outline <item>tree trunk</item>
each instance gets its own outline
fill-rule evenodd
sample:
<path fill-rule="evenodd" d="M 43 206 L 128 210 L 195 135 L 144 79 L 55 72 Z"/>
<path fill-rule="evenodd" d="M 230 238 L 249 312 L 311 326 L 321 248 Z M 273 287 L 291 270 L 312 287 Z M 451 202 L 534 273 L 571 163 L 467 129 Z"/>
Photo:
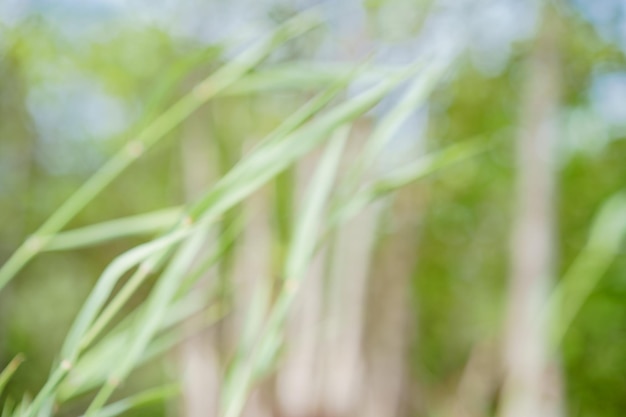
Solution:
<path fill-rule="evenodd" d="M 500 405 L 501 417 L 556 416 L 562 413 L 559 398 L 560 386 L 559 369 L 549 354 L 547 329 L 545 317 L 540 316 L 547 298 L 547 294 L 554 271 L 555 246 L 554 195 L 555 174 L 554 151 L 558 132 L 556 124 L 556 117 L 559 107 L 560 70 L 558 56 L 558 29 L 554 11 L 547 7 L 543 13 L 542 24 L 531 55 L 521 115 L 521 127 L 517 140 L 517 170 L 516 201 L 511 250 L 511 274 L 504 346 L 504 362 L 505 382 Z"/>

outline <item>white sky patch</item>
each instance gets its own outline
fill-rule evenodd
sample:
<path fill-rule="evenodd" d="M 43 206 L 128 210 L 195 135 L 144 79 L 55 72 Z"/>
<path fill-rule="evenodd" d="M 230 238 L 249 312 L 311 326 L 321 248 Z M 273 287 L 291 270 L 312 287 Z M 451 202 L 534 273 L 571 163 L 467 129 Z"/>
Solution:
<path fill-rule="evenodd" d="M 0 23 L 7 26 L 12 27 L 22 22 L 22 20 L 28 15 L 30 7 L 27 1 L 21 0 L 0 0 Z"/>
<path fill-rule="evenodd" d="M 559 144 L 563 152 L 558 153 L 562 157 L 562 162 L 566 162 L 571 155 L 580 152 L 593 155 L 601 153 L 611 141 L 618 139 L 626 135 L 626 72 L 596 73 L 589 94 L 589 103 L 583 106 L 563 109 L 561 120 L 563 139 Z"/>
<path fill-rule="evenodd" d="M 40 150 L 38 157 L 41 163 L 53 173 L 58 174 L 73 172 L 91 171 L 104 158 L 99 147 L 93 146 L 94 142 L 108 139 L 126 130 L 132 121 L 132 112 L 129 105 L 122 100 L 106 93 L 96 81 L 84 76 L 76 76 L 61 82 L 45 83 L 31 87 L 27 99 L 27 105 L 39 134 Z"/>
<path fill-rule="evenodd" d="M 528 37 L 534 32 L 536 17 L 536 10 L 533 2 L 527 1 L 496 0 L 485 2 L 474 10 L 474 14 L 468 23 L 470 25 L 468 45 L 472 53 L 472 61 L 477 68 L 487 75 L 498 75 L 505 67 L 510 57 L 513 43 Z"/>
<path fill-rule="evenodd" d="M 607 40 L 612 42 L 616 42 L 622 49 L 626 51 L 626 1 L 622 0 L 573 0 L 575 7 L 578 8 L 584 17 L 593 23 L 595 28 L 602 37 Z"/>
<path fill-rule="evenodd" d="M 596 112 L 602 116 L 606 122 L 614 126 L 622 128 L 626 128 L 626 72 L 614 72 L 610 73 L 598 74 L 594 76 L 594 80 L 590 92 L 590 97 L 592 105 Z"/>
<path fill-rule="evenodd" d="M 236 1 L 210 0 L 189 0 L 185 1 L 169 0 L 135 0 L 128 3 L 128 15 L 139 24 L 158 27 L 176 37 L 190 39 L 204 43 L 216 43 L 243 37 L 253 31 L 257 34 L 270 29 L 269 25 L 263 27 L 261 16 L 267 11 L 263 1 L 242 0 Z"/>

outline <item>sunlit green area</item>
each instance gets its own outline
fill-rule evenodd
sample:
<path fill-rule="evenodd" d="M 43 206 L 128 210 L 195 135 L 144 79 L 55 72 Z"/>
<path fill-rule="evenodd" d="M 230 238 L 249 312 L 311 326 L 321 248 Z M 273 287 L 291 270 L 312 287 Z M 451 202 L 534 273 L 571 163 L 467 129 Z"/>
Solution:
<path fill-rule="evenodd" d="M 626 4 L 621 1 L 442 0 L 318 1 L 24 1 L 0 0 L 0 416 L 283 416 L 287 417 L 408 416 L 622 416 L 626 401 L 626 264 L 623 239 L 626 227 Z"/>

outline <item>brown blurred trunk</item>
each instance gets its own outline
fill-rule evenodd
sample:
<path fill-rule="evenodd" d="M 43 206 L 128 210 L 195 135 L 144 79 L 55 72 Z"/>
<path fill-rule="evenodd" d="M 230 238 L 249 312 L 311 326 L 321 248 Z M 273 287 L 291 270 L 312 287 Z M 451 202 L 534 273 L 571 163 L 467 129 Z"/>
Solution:
<path fill-rule="evenodd" d="M 201 417 L 216 415 L 220 380 L 220 367 L 218 353 L 215 348 L 216 334 L 215 329 L 209 329 L 198 333 L 184 341 L 181 345 L 179 351 L 179 367 L 182 397 L 181 410 L 178 414 L 187 417 Z M 206 121 L 203 113 L 190 117 L 190 122 L 187 126 L 181 145 L 181 162 L 183 187 L 185 200 L 190 202 L 195 200 L 217 174 L 211 170 L 210 141 L 206 136 Z M 207 291 L 211 280 L 215 278 L 212 270 L 195 287 L 193 291 Z M 190 319 L 183 327 L 192 329 L 197 328 Z"/>
<path fill-rule="evenodd" d="M 517 139 L 517 175 L 515 216 L 512 235 L 511 272 L 504 346 L 504 365 L 505 381 L 500 406 L 500 417 L 558 416 L 562 414 L 560 374 L 555 358 L 549 357 L 547 330 L 545 320 L 539 313 L 546 301 L 547 291 L 554 273 L 555 243 L 554 235 L 555 223 L 554 219 L 555 147 L 558 134 L 556 118 L 559 107 L 560 79 L 560 69 L 558 55 L 558 22 L 553 10 L 547 6 L 543 14 L 541 26 L 530 57 L 521 117 L 521 129 Z"/>
<path fill-rule="evenodd" d="M 362 402 L 366 384 L 362 342 L 365 323 L 367 284 L 379 210 L 378 205 L 364 210 L 340 228 L 333 245 L 320 254 L 310 268 L 291 315 L 287 345 L 287 354 L 277 376 L 277 395 L 280 411 L 275 414 L 290 417 L 335 416 L 353 416 Z M 306 187 L 316 167 L 317 155 L 311 155 L 298 163 L 298 189 L 306 193 Z M 350 160 L 359 152 L 362 135 L 369 133 L 369 127 L 355 129 L 346 151 L 345 160 Z M 326 263 L 330 255 L 333 259 L 328 270 Z M 305 194 L 297 195 L 298 201 L 302 201 Z"/>
<path fill-rule="evenodd" d="M 217 416 L 225 368 L 242 337 L 248 320 L 262 320 L 263 312 L 251 312 L 251 306 L 258 301 L 258 297 L 267 294 L 272 280 L 272 241 L 273 237 L 270 220 L 270 194 L 267 186 L 257 191 L 241 204 L 245 225 L 233 256 L 232 275 L 229 269 L 228 260 L 222 259 L 221 267 L 212 268 L 192 290 L 207 293 L 217 288 L 220 293 L 221 302 L 232 307 L 231 313 L 215 325 L 182 342 L 180 350 L 180 365 L 182 392 L 181 416 L 190 417 Z M 190 202 L 196 199 L 231 168 L 240 156 L 241 150 L 240 131 L 231 131 L 221 126 L 215 126 L 211 133 L 207 134 L 207 114 L 211 112 L 221 114 L 214 108 L 207 108 L 205 113 L 199 113 L 191 118 L 182 145 L 182 165 L 185 199 Z M 261 417 L 274 415 L 265 395 L 268 387 L 263 386 L 251 391 L 243 416 Z M 221 103 L 225 114 L 233 109 Z M 195 328 L 191 321 L 184 326 Z M 216 237 L 220 230 L 215 230 Z"/>
<path fill-rule="evenodd" d="M 263 322 L 267 316 L 268 304 L 270 300 L 274 277 L 274 272 L 272 263 L 273 239 L 273 232 L 270 220 L 271 204 L 271 197 L 268 187 L 263 187 L 244 202 L 242 207 L 246 225 L 240 240 L 234 262 L 233 285 L 234 290 L 232 296 L 234 300 L 233 310 L 230 318 L 224 322 L 225 328 L 221 336 L 225 338 L 225 352 L 234 352 L 237 344 L 242 342 L 247 329 L 251 321 Z M 247 405 L 242 413 L 242 417 L 269 417 L 277 414 L 272 411 L 273 403 L 271 396 L 271 382 L 267 380 L 267 384 L 255 384 L 247 400 Z M 255 340 L 261 335 L 255 334 Z M 251 326 L 255 328 L 260 326 Z"/>
<path fill-rule="evenodd" d="M 412 342 L 414 324 L 411 319 L 411 281 L 416 263 L 416 258 L 418 251 L 418 224 L 420 220 L 424 201 L 420 197 L 420 186 L 409 186 L 398 190 L 390 209 L 386 233 L 381 238 L 373 260 L 368 287 L 367 324 L 364 343 L 366 366 L 366 373 L 360 406 L 356 415 L 366 417 L 409 415 L 409 409 L 420 405 L 418 398 L 408 398 L 409 394 L 420 394 L 414 392 L 408 393 L 410 377 L 408 370 L 409 349 Z"/>
<path fill-rule="evenodd" d="M 276 410 L 274 415 L 290 417 L 344 417 L 393 416 L 406 415 L 407 385 L 407 361 L 411 335 L 410 306 L 410 281 L 415 263 L 417 236 L 416 232 L 420 206 L 415 186 L 400 190 L 390 209 L 387 234 L 380 242 L 380 222 L 383 205 L 377 203 L 365 209 L 341 228 L 333 244 L 317 257 L 310 269 L 292 312 L 287 347 L 288 352 L 277 374 L 277 395 L 280 411 Z M 345 156 L 346 162 L 358 155 L 363 136 L 369 134 L 369 127 L 359 126 L 354 132 Z M 305 186 L 315 167 L 316 157 L 307 157 L 299 163 L 300 190 L 306 190 Z M 329 256 L 333 256 L 329 270 L 324 269 Z"/>

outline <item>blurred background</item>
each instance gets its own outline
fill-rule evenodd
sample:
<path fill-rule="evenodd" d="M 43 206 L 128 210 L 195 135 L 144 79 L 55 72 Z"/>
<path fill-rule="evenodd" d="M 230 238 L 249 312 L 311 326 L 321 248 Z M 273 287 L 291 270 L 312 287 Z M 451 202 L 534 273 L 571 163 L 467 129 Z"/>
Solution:
<path fill-rule="evenodd" d="M 139 130 L 226 60 L 294 13 L 316 5 L 324 17 L 322 25 L 273 54 L 262 68 L 275 69 L 271 80 L 232 90 L 203 106 L 121 176 L 68 225 L 67 229 L 185 204 L 217 180 L 299 105 L 339 75 L 369 59 L 378 77 L 428 51 L 445 52 L 446 71 L 423 104 L 411 114 L 379 157 L 374 172 L 384 172 L 425 152 L 472 138 L 488 139 L 493 145 L 483 154 L 399 190 L 394 196 L 371 205 L 347 224 L 336 236 L 332 271 L 324 269 L 330 252 L 313 262 L 290 316 L 286 339 L 277 365 L 251 393 L 244 416 L 622 416 L 626 404 L 626 260 L 621 242 L 620 207 L 614 200 L 626 182 L 626 3 L 621 0 L 571 1 L 493 0 L 350 0 L 336 1 L 0 0 L 0 264 L 60 205 Z M 187 322 L 177 343 L 139 367 L 116 395 L 120 397 L 153 386 L 177 380 L 181 393 L 125 413 L 134 416 L 214 416 L 223 374 L 232 355 L 233 340 L 263 280 L 273 279 L 289 236 L 289 226 L 319 154 L 313 152 L 235 209 L 229 216 L 243 218 L 243 229 L 206 281 L 218 279 L 231 308 L 211 327 Z M 69 251 L 51 251 L 38 256 L 0 294 L 0 369 L 20 352 L 26 358 L 7 386 L 1 400 L 37 393 L 45 382 L 72 321 L 103 269 L 118 255 L 145 240 L 138 236 Z M 552 343 L 538 314 L 564 277 L 572 277 L 574 306 L 559 340 Z M 403 88 L 387 97 L 355 125 L 347 148 L 348 160 L 364 136 L 399 98 Z M 92 394 L 86 393 L 71 399 L 56 412 L 61 416 L 81 415 Z M 525 413 L 524 383 L 535 387 L 541 414 Z M 128 311 L 143 301 L 152 284 L 147 282 L 130 302 Z M 348 95 L 363 90 L 362 82 L 352 83 Z"/>

